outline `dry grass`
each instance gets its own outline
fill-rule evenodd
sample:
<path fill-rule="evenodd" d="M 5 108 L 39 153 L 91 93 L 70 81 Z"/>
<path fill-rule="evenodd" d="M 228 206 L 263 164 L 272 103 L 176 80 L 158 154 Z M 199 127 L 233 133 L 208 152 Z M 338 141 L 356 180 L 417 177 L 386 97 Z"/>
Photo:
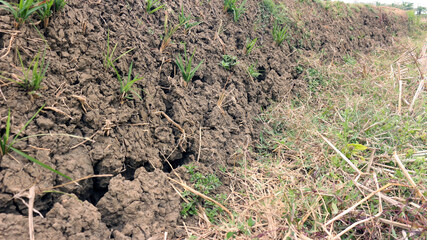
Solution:
<path fill-rule="evenodd" d="M 265 128 L 255 149 L 243 148 L 239 166 L 222 174 L 231 180 L 228 197 L 225 202 L 227 208 L 233 212 L 235 221 L 223 214 L 218 224 L 211 224 L 201 221 L 198 226 L 184 226 L 190 239 L 419 239 L 427 235 L 426 199 L 427 145 L 427 100 L 423 83 L 423 74 L 415 60 L 424 56 L 419 54 L 423 41 L 396 40 L 393 49 L 381 49 L 369 55 L 359 55 L 355 58 L 346 56 L 343 63 L 325 65 L 318 60 L 319 56 L 307 57 L 302 63 L 308 86 L 306 91 L 300 93 L 298 97 L 286 99 L 272 107 L 259 117 Z"/>

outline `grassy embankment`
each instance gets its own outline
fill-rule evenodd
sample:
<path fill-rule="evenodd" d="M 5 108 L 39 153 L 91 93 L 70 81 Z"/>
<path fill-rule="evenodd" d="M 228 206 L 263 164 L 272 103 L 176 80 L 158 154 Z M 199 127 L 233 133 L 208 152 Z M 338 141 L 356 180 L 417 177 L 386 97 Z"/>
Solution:
<path fill-rule="evenodd" d="M 393 48 L 379 49 L 367 55 L 357 54 L 344 56 L 338 61 L 323 63 L 318 60 L 320 56 L 310 56 L 301 61 L 297 70 L 303 73 L 307 82 L 306 91 L 275 104 L 258 117 L 264 124 L 264 130 L 255 148 L 241 149 L 241 164 L 232 171 L 221 173 L 231 179 L 230 192 L 226 200 L 227 208 L 234 213 L 235 220 L 231 222 L 229 218 L 220 219 L 216 224 L 202 222 L 199 228 L 186 227 L 187 233 L 195 238 L 278 239 L 340 239 L 399 239 L 406 236 L 416 240 L 427 235 L 426 203 L 427 109 L 427 97 L 424 90 L 420 90 L 423 78 L 426 85 L 427 80 L 421 71 L 427 71 L 415 60 L 421 57 L 426 35 L 414 38 L 396 39 Z"/>

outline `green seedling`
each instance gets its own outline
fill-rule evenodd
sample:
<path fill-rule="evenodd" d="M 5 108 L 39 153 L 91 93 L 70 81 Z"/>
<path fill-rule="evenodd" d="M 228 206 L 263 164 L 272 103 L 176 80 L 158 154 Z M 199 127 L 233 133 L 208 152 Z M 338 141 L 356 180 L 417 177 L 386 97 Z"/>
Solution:
<path fill-rule="evenodd" d="M 134 50 L 133 48 L 123 53 L 116 58 L 114 58 L 114 53 L 118 44 L 116 43 L 112 49 L 110 47 L 110 43 L 109 32 L 108 30 L 107 37 L 107 51 L 104 57 L 104 68 L 110 68 L 114 67 L 114 63 L 121 58 L 133 50 Z"/>
<path fill-rule="evenodd" d="M 146 11 L 150 14 L 154 13 L 159 10 L 165 7 L 165 4 L 163 4 L 159 6 L 159 1 L 161 0 L 146 0 Z"/>
<path fill-rule="evenodd" d="M 10 12 L 14 17 L 16 21 L 15 26 L 15 28 L 19 28 L 32 14 L 44 6 L 43 2 L 39 3 L 33 1 L 35 0 L 22 0 L 18 3 L 9 3 L 3 0 L 0 0 L 1 5 L 0 7 Z"/>
<path fill-rule="evenodd" d="M 238 64 L 237 59 L 237 57 L 236 56 L 224 55 L 223 54 L 223 59 L 220 64 L 222 66 L 227 70 L 231 70 L 233 67 L 234 66 Z"/>
<path fill-rule="evenodd" d="M 224 0 L 224 10 L 233 14 L 233 19 L 236 23 L 237 22 L 246 9 L 244 8 L 247 1 L 248 0 L 243 0 L 240 5 L 237 5 L 237 0 Z"/>
<path fill-rule="evenodd" d="M 193 77 L 194 77 L 195 73 L 199 68 L 203 62 L 202 60 L 193 70 L 192 67 L 192 62 L 194 57 L 195 51 L 194 49 L 193 54 L 192 54 L 190 58 L 187 54 L 187 52 L 185 46 L 184 47 L 184 58 L 183 60 L 180 54 L 179 54 L 175 61 L 182 74 L 182 76 L 185 82 L 190 82 Z"/>
<path fill-rule="evenodd" d="M 245 50 L 246 54 L 249 55 L 252 51 L 256 44 L 257 40 L 257 38 L 256 38 L 252 40 L 247 42 Z"/>
<path fill-rule="evenodd" d="M 28 155 L 22 151 L 12 146 L 24 138 L 18 138 L 21 134 L 26 128 L 40 112 L 44 106 L 42 106 L 26 123 L 19 131 L 15 136 L 11 136 L 11 110 L 8 111 L 8 115 L 6 119 L 6 124 L 4 130 L 4 134 L 0 138 L 0 161 L 7 153 L 14 152 L 35 163 L 43 167 L 44 168 L 53 172 L 70 180 L 72 180 L 71 178 L 64 174 L 41 162 L 33 157 Z"/>
<path fill-rule="evenodd" d="M 283 41 L 287 39 L 289 35 L 288 31 L 290 27 L 288 26 L 286 26 L 282 27 L 278 22 L 276 20 L 273 26 L 272 34 L 273 38 L 277 45 L 278 46 L 280 46 L 281 45 Z"/>
<path fill-rule="evenodd" d="M 120 91 L 122 95 L 121 96 L 122 99 L 133 99 L 133 94 L 142 100 L 142 98 L 136 91 L 133 85 L 138 81 L 142 80 L 144 78 L 138 76 L 140 75 L 136 75 L 133 79 L 132 76 L 133 61 L 130 65 L 129 70 L 127 77 L 122 77 L 117 69 L 114 65 L 111 65 L 115 73 L 120 84 Z"/>
<path fill-rule="evenodd" d="M 20 62 L 22 69 L 23 76 L 20 82 L 12 80 L 10 80 L 20 85 L 29 91 L 36 91 L 40 89 L 41 85 L 41 83 L 45 77 L 49 63 L 45 63 L 45 50 L 40 58 L 40 52 L 35 56 L 30 65 L 28 68 L 25 67 L 21 56 L 19 52 L 20 51 L 17 51 Z"/>
<path fill-rule="evenodd" d="M 254 64 L 250 65 L 250 66 L 247 71 L 248 71 L 249 76 L 252 78 L 258 78 L 261 74 L 257 69 L 256 64 Z"/>
<path fill-rule="evenodd" d="M 42 7 L 38 9 L 38 14 L 40 18 L 43 22 L 45 28 L 47 28 L 49 23 L 49 20 L 52 14 L 52 7 L 54 3 L 54 0 L 50 0 L 48 1 L 46 0 L 44 5 L 43 3 L 41 6 Z"/>
<path fill-rule="evenodd" d="M 54 9 L 57 13 L 58 12 L 62 10 L 65 6 L 66 5 L 66 1 L 64 0 L 54 0 L 54 5 L 53 3 Z"/>
<path fill-rule="evenodd" d="M 183 6 L 182 8 L 181 6 L 181 12 L 179 16 L 179 21 L 180 25 L 182 23 L 184 24 L 184 28 L 187 33 L 191 28 L 192 28 L 200 24 L 202 22 L 190 22 L 193 18 L 191 14 L 187 15 L 185 15 Z"/>
<path fill-rule="evenodd" d="M 161 53 L 165 50 L 165 49 L 170 43 L 172 35 L 182 26 L 187 22 L 180 22 L 177 24 L 173 26 L 173 25 L 168 23 L 168 13 L 169 12 L 165 11 L 164 30 L 165 34 L 164 32 L 163 40 L 159 49 Z"/>

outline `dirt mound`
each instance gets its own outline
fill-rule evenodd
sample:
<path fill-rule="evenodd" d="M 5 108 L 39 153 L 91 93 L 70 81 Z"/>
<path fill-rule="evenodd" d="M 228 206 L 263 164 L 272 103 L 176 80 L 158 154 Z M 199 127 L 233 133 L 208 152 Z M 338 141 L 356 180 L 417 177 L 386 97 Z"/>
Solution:
<path fill-rule="evenodd" d="M 64 195 L 59 198 L 58 202 L 54 204 L 53 208 L 47 213 L 45 219 L 39 216 L 34 218 L 35 230 L 35 239 L 108 239 L 110 235 L 107 226 L 101 220 L 101 215 L 91 203 L 87 202 L 82 202 L 74 195 L 69 196 Z M 0 213 L 0 230 L 2 239 L 28 239 L 28 220 L 26 216 L 12 214 Z"/>
<path fill-rule="evenodd" d="M 201 23 L 187 32 L 180 29 L 171 37 L 173 41 L 163 52 L 159 51 L 164 31 L 164 11 L 147 14 L 144 0 L 117 1 L 83 1 L 71 0 L 62 12 L 52 18 L 50 27 L 37 29 L 29 23 L 18 31 L 13 30 L 13 18 L 0 9 L 0 44 L 1 50 L 0 69 L 5 77 L 13 78 L 21 74 L 18 51 L 28 65 L 36 54 L 43 51 L 46 43 L 46 59 L 50 64 L 42 89 L 31 95 L 16 85 L 1 79 L 0 111 L 1 133 L 4 133 L 4 118 L 11 109 L 14 134 L 45 103 L 45 108 L 27 128 L 22 136 L 45 135 L 27 138 L 15 145 L 20 149 L 75 179 L 94 174 L 114 174 L 114 178 L 90 179 L 61 188 L 63 192 L 74 193 L 79 199 L 90 201 L 82 203 L 55 193 L 46 193 L 36 199 L 35 208 L 48 216 L 44 219 L 37 218 L 35 224 L 40 238 L 51 239 L 52 233 L 67 239 L 82 238 L 104 239 L 111 235 L 119 239 L 144 239 L 167 231 L 172 238 L 180 234 L 176 229 L 181 220 L 179 213 L 180 199 L 164 178 L 172 169 L 197 160 L 209 167 L 235 163 L 237 150 L 249 145 L 259 136 L 259 124 L 253 118 L 272 102 L 306 88 L 306 82 L 298 70 L 299 56 L 322 51 L 324 60 L 339 61 L 342 55 L 356 51 L 370 51 L 374 46 L 390 44 L 392 35 L 406 34 L 406 22 L 404 18 L 364 7 L 306 1 L 288 1 L 284 3 L 285 22 L 290 28 L 290 39 L 278 47 L 271 35 L 274 13 L 257 1 L 248 0 L 245 14 L 235 23 L 229 13 L 223 11 L 223 1 L 165 1 L 171 22 L 177 24 L 181 6 Z M 66 182 L 63 178 L 47 171 L 19 156 L 6 155 L 0 161 L 0 210 L 1 214 L 0 235 L 2 239 L 20 239 L 27 234 L 25 223 L 26 206 L 11 197 L 15 194 L 30 187 L 36 182 L 39 189 L 45 189 Z M 109 41 L 111 49 L 117 43 L 116 55 L 132 49 L 129 53 L 116 62 L 119 73 L 125 75 L 133 61 L 133 76 L 138 74 L 144 78 L 136 84 L 142 99 L 121 100 L 120 85 L 114 73 L 106 67 L 104 61 Z M 205 60 L 189 85 L 184 83 L 174 62 L 177 55 L 185 53 L 182 41 L 189 52 L 195 51 L 195 63 Z M 219 64 L 224 54 L 238 56 L 238 65 L 228 71 Z M 257 44 L 251 54 L 245 54 L 246 41 L 257 38 Z M 261 75 L 253 78 L 248 76 L 247 67 L 255 63 Z M 66 134 L 90 138 L 90 141 L 64 136 Z M 68 206 L 64 201 L 74 202 Z"/>

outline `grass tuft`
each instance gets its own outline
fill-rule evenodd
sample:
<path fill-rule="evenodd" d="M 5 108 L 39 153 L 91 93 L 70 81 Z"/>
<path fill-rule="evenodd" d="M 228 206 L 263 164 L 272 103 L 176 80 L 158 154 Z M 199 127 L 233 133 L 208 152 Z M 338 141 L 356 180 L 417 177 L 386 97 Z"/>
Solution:
<path fill-rule="evenodd" d="M 258 70 L 256 64 L 253 64 L 249 66 L 247 70 L 248 73 L 251 78 L 254 79 L 255 77 L 255 79 L 262 75 Z"/>
<path fill-rule="evenodd" d="M 165 11 L 164 26 L 164 33 L 162 42 L 159 50 L 160 50 L 161 53 L 165 50 L 168 45 L 170 44 L 172 35 L 176 32 L 179 28 L 187 23 L 187 21 L 180 21 L 178 24 L 174 25 L 169 23 L 168 20 L 169 16 L 167 11 Z"/>
<path fill-rule="evenodd" d="M 35 12 L 37 11 L 45 5 L 43 4 L 38 4 L 40 3 L 33 1 L 35 0 L 20 0 L 19 3 L 10 3 L 6 1 L 2 0 L 0 0 L 1 5 L 0 7 L 6 10 L 11 13 L 14 17 L 16 21 L 15 27 L 18 28 Z"/>
<path fill-rule="evenodd" d="M 245 6 L 247 0 L 243 0 L 240 4 L 240 5 L 237 4 L 237 0 L 224 0 L 224 10 L 233 14 L 233 18 L 234 22 L 237 22 L 244 12 L 246 11 Z"/>
<path fill-rule="evenodd" d="M 277 20 L 274 23 L 272 31 L 272 36 L 278 47 L 279 46 L 281 45 L 283 41 L 285 41 L 289 36 L 290 35 L 288 31 L 289 31 L 290 27 L 286 25 L 287 26 L 281 26 Z"/>
<path fill-rule="evenodd" d="M 234 213 L 235 221 L 223 218 L 213 226 L 199 225 L 197 229 L 188 227 L 188 234 L 199 238 L 232 239 L 398 239 L 406 238 L 423 239 L 427 233 L 426 205 L 427 199 L 426 176 L 427 170 L 427 95 L 417 91 L 424 78 L 419 74 L 417 59 L 411 56 L 421 56 L 415 51 L 422 48 L 395 39 L 397 44 L 391 49 L 380 49 L 368 55 L 347 55 L 341 63 L 320 62 L 321 56 L 302 57 L 297 69 L 306 87 L 295 89 L 295 95 L 285 97 L 258 116 L 258 122 L 264 126 L 254 147 L 242 146 L 236 154 L 237 166 L 219 172 L 221 178 L 230 179 L 227 207 Z"/>
<path fill-rule="evenodd" d="M 21 56 L 19 51 L 17 51 L 21 66 L 22 72 L 22 77 L 18 77 L 18 80 L 11 79 L 4 76 L 0 74 L 0 78 L 2 78 L 15 83 L 19 85 L 24 88 L 31 93 L 34 93 L 41 88 L 41 84 L 43 80 L 46 76 L 47 69 L 50 63 L 45 63 L 45 50 L 42 56 L 40 56 L 40 52 L 38 52 L 28 67 L 25 67 Z"/>
<path fill-rule="evenodd" d="M 203 62 L 202 60 L 196 67 L 192 69 L 192 62 L 194 57 L 195 51 L 194 49 L 193 54 L 192 54 L 190 58 L 187 54 L 187 52 L 185 46 L 184 47 L 184 58 L 182 58 L 180 54 L 178 56 L 175 61 L 175 62 L 177 65 L 182 74 L 182 76 L 185 82 L 189 83 L 194 76 L 196 72 L 199 68 Z"/>
<path fill-rule="evenodd" d="M 255 46 L 258 39 L 259 38 L 256 38 L 250 41 L 247 41 L 246 48 L 245 46 L 245 51 L 246 55 L 249 55 L 252 51 Z"/>
<path fill-rule="evenodd" d="M 135 90 L 139 90 L 138 89 L 134 87 L 134 84 L 139 81 L 143 79 L 143 77 L 139 77 L 139 75 L 136 75 L 136 76 L 132 78 L 132 74 L 133 62 L 131 62 L 129 69 L 128 74 L 125 78 L 125 76 L 122 77 L 119 72 L 117 68 L 113 65 L 112 66 L 113 71 L 115 72 L 120 85 L 121 98 L 124 99 L 134 99 L 134 95 L 135 96 L 142 100 L 142 98 L 140 94 Z"/>
<path fill-rule="evenodd" d="M 180 24 L 184 24 L 184 28 L 187 33 L 191 28 L 192 28 L 200 24 L 202 22 L 190 22 L 193 20 L 193 16 L 191 14 L 187 15 L 185 15 L 184 9 L 183 5 L 181 8 L 181 12 L 179 16 L 179 22 Z"/>
<path fill-rule="evenodd" d="M 160 4 L 160 0 L 146 0 L 146 9 L 147 13 L 152 14 L 162 9 L 163 8 L 165 8 L 165 4 Z"/>
<path fill-rule="evenodd" d="M 230 70 L 236 65 L 239 63 L 236 56 L 224 55 L 223 54 L 223 59 L 220 63 L 220 65 L 226 69 L 226 70 Z"/>

